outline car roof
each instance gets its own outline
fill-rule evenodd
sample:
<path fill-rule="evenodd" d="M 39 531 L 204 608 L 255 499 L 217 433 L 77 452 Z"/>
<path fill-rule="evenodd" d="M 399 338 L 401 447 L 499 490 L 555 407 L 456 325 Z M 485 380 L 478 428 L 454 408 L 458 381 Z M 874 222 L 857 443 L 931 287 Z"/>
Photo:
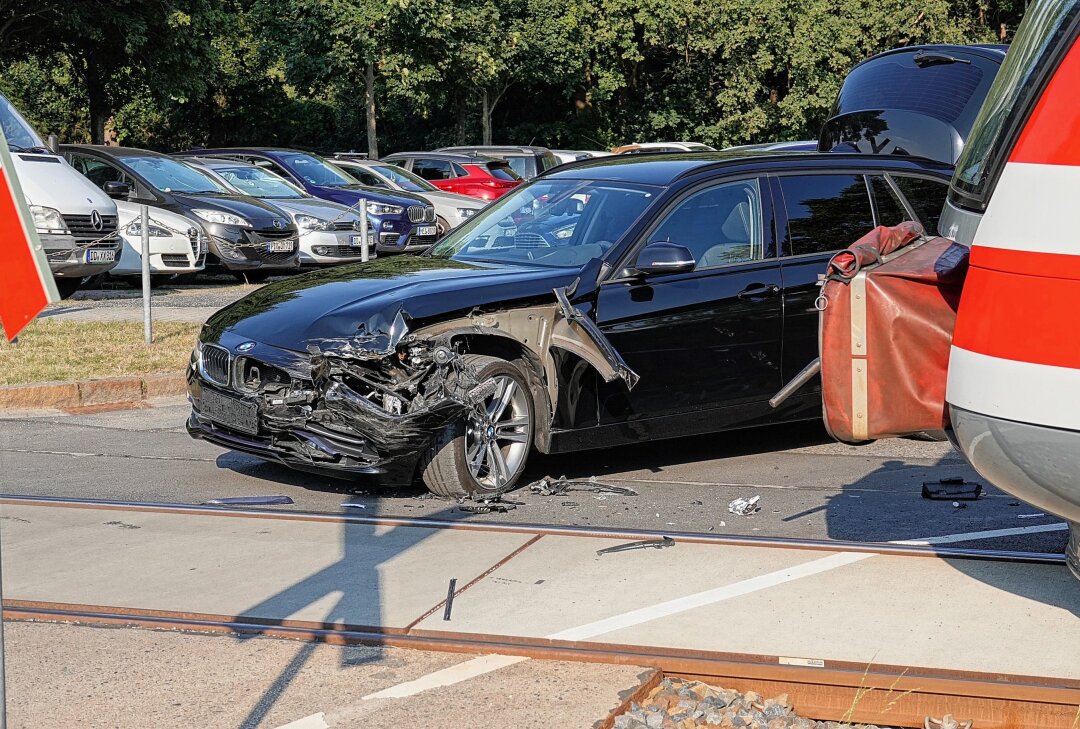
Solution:
<path fill-rule="evenodd" d="M 321 156 L 314 152 L 300 149 L 256 146 L 257 147 L 213 148 L 198 148 L 183 152 L 176 153 L 177 156 L 205 156 L 241 154 L 250 154 L 272 156 L 276 154 L 303 154 L 317 156 Z"/>
<path fill-rule="evenodd" d="M 882 156 L 854 153 L 745 150 L 722 152 L 686 152 L 666 154 L 634 155 L 614 155 L 565 163 L 542 174 L 543 178 L 558 178 L 592 180 L 607 179 L 661 186 L 669 185 L 682 178 L 707 171 L 750 167 L 764 172 L 791 169 L 827 169 L 831 167 L 866 169 L 907 169 L 931 172 L 947 177 L 951 175 L 952 166 L 925 159 L 900 155 Z"/>
<path fill-rule="evenodd" d="M 61 144 L 60 150 L 92 152 L 114 157 L 118 157 L 122 156 L 127 157 L 139 156 L 156 157 L 167 157 L 168 155 L 155 151 L 131 147 L 123 147 L 100 145 L 78 144 Z"/>
<path fill-rule="evenodd" d="M 505 146 L 495 145 L 483 145 L 469 146 L 464 146 L 442 147 L 437 151 L 446 152 L 451 152 L 468 153 L 471 151 L 496 154 L 499 155 L 530 155 L 543 154 L 550 151 L 547 147 L 509 145 Z"/>
<path fill-rule="evenodd" d="M 426 158 L 437 159 L 455 162 L 462 164 L 474 164 L 490 162 L 497 162 L 502 161 L 492 157 L 479 154 L 466 154 L 458 152 L 454 153 L 440 152 L 433 152 L 414 151 L 410 152 L 399 152 L 380 158 L 382 160 L 413 158 Z M 367 160 L 373 162 L 380 160 Z"/>

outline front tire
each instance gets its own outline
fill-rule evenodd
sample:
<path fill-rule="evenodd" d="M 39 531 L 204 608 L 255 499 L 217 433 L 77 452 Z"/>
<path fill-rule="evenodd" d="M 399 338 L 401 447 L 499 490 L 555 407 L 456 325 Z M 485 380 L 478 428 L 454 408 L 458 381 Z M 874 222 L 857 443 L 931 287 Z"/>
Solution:
<path fill-rule="evenodd" d="M 534 434 L 534 405 L 526 376 L 516 364 L 498 358 L 482 355 L 463 355 L 463 362 L 476 369 L 479 382 L 494 381 L 494 393 L 485 399 L 481 413 L 475 412 L 447 426 L 434 440 L 420 461 L 420 476 L 426 487 L 434 494 L 450 498 L 479 497 L 501 493 L 511 489 L 524 471 Z"/>

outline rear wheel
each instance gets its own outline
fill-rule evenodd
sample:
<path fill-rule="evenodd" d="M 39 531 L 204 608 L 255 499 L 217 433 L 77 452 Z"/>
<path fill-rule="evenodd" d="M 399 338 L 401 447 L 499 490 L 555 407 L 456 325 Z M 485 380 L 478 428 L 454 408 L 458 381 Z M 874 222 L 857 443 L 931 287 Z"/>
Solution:
<path fill-rule="evenodd" d="M 465 363 L 475 368 L 481 383 L 491 382 L 492 394 L 485 399 L 483 407 L 446 427 L 435 439 L 420 461 L 421 478 L 428 489 L 437 495 L 454 498 L 489 495 L 506 491 L 514 485 L 523 472 L 531 446 L 534 426 L 534 408 L 526 377 L 516 364 L 493 357 L 481 355 L 464 355 Z"/>

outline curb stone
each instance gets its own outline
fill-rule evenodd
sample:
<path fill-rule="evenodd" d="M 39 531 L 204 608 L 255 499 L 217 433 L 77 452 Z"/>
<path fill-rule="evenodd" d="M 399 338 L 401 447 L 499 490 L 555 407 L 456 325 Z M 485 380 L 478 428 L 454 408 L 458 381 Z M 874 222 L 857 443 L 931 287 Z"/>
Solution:
<path fill-rule="evenodd" d="M 132 377 L 103 378 L 81 381 L 36 383 L 23 385 L 0 386 L 0 409 L 17 409 L 74 408 L 86 406 L 133 402 L 154 398 L 181 395 L 187 392 L 186 375 L 177 373 L 167 373 Z"/>

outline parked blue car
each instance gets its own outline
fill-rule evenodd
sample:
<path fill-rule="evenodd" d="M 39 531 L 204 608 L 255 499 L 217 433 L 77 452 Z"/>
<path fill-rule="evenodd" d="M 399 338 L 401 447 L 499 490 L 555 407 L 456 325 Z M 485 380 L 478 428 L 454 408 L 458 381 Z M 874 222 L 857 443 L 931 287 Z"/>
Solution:
<path fill-rule="evenodd" d="M 351 177 L 321 157 L 307 152 L 287 149 L 254 147 L 250 148 L 235 148 L 197 149 L 182 153 L 183 156 L 205 156 L 240 160 L 268 169 L 292 182 L 314 196 L 353 207 L 362 199 L 366 200 L 369 216 L 369 230 L 375 237 L 376 251 L 387 253 L 421 251 L 438 241 L 435 208 L 420 196 L 398 191 L 388 192 L 383 189 L 360 185 Z"/>

